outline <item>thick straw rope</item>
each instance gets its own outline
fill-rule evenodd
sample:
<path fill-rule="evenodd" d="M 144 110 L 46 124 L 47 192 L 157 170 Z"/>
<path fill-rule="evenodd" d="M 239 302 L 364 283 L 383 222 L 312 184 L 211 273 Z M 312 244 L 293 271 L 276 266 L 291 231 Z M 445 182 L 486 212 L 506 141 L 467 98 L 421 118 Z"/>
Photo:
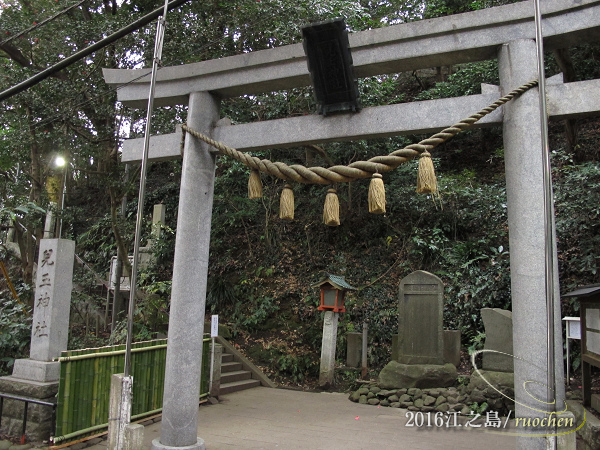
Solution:
<path fill-rule="evenodd" d="M 277 177 L 283 180 L 311 184 L 321 184 L 326 185 L 341 182 L 349 182 L 358 179 L 370 178 L 374 173 L 385 173 L 393 170 L 401 164 L 418 156 L 425 151 L 429 151 L 464 130 L 512 99 L 519 96 L 528 90 L 538 85 L 538 81 L 534 80 L 519 87 L 478 112 L 472 115 L 418 143 L 409 145 L 393 152 L 386 156 L 378 156 L 365 161 L 353 162 L 347 166 L 339 165 L 327 168 L 319 167 L 308 168 L 301 165 L 288 165 L 284 163 L 257 158 L 230 147 L 190 128 L 186 124 L 182 125 L 183 134 L 188 133 L 214 147 L 224 154 L 234 158 L 251 168 Z"/>

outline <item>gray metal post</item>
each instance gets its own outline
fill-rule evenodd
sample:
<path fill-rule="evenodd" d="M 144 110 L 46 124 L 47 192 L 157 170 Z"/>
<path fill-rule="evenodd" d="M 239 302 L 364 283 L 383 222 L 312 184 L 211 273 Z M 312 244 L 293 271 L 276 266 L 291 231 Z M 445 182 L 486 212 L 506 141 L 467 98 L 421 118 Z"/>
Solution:
<path fill-rule="evenodd" d="M 546 388 L 547 378 L 547 318 L 545 276 L 544 196 L 543 175 L 544 167 L 542 155 L 543 145 L 540 131 L 541 121 L 537 90 L 532 90 L 504 106 L 504 120 L 503 124 L 508 212 L 513 322 L 516 412 L 518 417 L 548 417 L 538 410 L 554 410 L 553 406 L 540 403 L 556 401 L 557 408 L 561 409 L 565 399 L 564 386 L 560 383 L 551 399 Z M 499 55 L 499 69 L 502 92 L 507 92 L 520 85 L 537 77 L 536 43 L 532 40 L 517 40 L 502 46 Z M 517 448 L 521 450 L 546 450 L 546 438 L 518 437 Z M 555 349 L 562 349 L 561 325 L 555 321 Z M 562 365 L 556 365 L 556 379 L 562 379 Z M 553 242 L 552 256 L 556 259 L 556 243 Z M 539 429 L 532 432 L 544 435 L 544 430 Z M 560 311 L 555 311 L 555 317 L 560 318 Z"/>
<path fill-rule="evenodd" d="M 197 437 L 199 393 L 206 294 L 215 167 L 215 156 L 207 145 L 187 134 L 185 141 L 179 203 L 168 338 L 163 407 L 160 438 L 153 441 L 152 450 L 185 448 L 191 450 L 205 449 L 203 440 Z M 187 123 L 191 128 L 210 134 L 219 116 L 219 102 L 207 92 L 190 94 Z"/>

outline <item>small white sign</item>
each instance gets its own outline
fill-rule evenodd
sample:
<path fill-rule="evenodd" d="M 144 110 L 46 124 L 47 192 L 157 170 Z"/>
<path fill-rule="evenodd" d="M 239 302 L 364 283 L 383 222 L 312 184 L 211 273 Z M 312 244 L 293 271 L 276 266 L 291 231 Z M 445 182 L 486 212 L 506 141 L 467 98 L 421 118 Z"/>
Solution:
<path fill-rule="evenodd" d="M 218 315 L 212 315 L 211 318 L 211 337 L 217 337 L 218 335 Z"/>

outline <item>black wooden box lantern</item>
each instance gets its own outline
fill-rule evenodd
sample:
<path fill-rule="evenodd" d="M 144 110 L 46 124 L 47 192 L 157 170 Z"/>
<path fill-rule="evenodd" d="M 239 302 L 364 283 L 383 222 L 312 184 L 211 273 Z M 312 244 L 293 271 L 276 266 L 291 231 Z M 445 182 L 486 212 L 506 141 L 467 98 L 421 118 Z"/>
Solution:
<path fill-rule="evenodd" d="M 600 367 L 600 285 L 592 285 L 579 288 L 573 292 L 563 295 L 563 298 L 568 297 L 576 297 L 580 305 L 579 309 L 580 313 L 581 333 L 581 355 L 583 402 L 584 406 L 592 406 L 595 410 L 600 411 L 600 395 L 596 394 L 592 395 L 591 388 L 592 383 L 591 366 Z"/>
<path fill-rule="evenodd" d="M 358 87 L 357 79 L 354 75 L 353 63 L 349 45 L 348 34 L 344 20 L 342 18 L 312 24 L 302 28 L 303 44 L 308 61 L 308 66 L 318 105 L 318 113 L 324 115 L 338 111 L 351 111 L 356 112 L 360 110 Z"/>
<path fill-rule="evenodd" d="M 344 305 L 346 291 L 356 289 L 348 284 L 342 276 L 328 274 L 323 280 L 311 286 L 312 287 L 320 287 L 321 289 L 320 305 L 317 310 L 323 311 L 346 312 Z"/>

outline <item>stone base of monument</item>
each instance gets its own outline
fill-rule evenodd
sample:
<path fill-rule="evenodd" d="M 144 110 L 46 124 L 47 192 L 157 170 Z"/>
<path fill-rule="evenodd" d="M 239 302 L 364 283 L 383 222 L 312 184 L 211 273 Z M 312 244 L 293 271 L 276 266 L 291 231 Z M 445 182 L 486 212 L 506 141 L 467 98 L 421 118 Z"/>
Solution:
<path fill-rule="evenodd" d="M 0 392 L 13 396 L 28 398 L 50 403 L 55 403 L 58 390 L 58 381 L 52 382 L 42 382 L 20 379 L 13 376 L 0 377 Z M 55 432 L 52 428 L 52 406 L 28 403 L 27 416 L 26 437 L 28 441 L 40 441 L 47 440 Z M 24 408 L 25 402 L 8 398 L 4 400 L 0 433 L 12 436 L 21 436 L 23 423 Z"/>
<path fill-rule="evenodd" d="M 471 374 L 470 381 L 464 392 L 469 398 L 470 402 L 481 404 L 486 402 L 489 410 L 496 411 L 505 416 L 511 411 L 514 413 L 515 406 L 514 403 L 514 372 L 501 372 L 486 370 L 480 370 L 479 373 L 475 371 Z"/>
<path fill-rule="evenodd" d="M 14 363 L 12 376 L 18 379 L 43 382 L 57 382 L 60 377 L 60 362 L 55 362 L 39 361 L 31 359 L 17 359 Z"/>
<path fill-rule="evenodd" d="M 382 370 L 379 375 L 378 382 L 378 386 L 385 389 L 412 388 L 431 388 L 448 387 L 454 385 L 457 379 L 457 371 L 455 365 L 448 363 L 443 365 L 427 364 L 403 364 L 396 361 L 391 361 Z"/>

